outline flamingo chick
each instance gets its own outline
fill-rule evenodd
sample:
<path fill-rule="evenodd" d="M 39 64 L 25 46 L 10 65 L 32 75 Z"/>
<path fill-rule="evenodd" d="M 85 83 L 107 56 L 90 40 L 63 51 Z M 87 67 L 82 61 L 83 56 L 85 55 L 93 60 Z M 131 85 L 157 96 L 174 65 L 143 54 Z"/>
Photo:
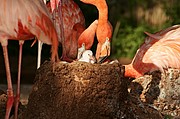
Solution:
<path fill-rule="evenodd" d="M 180 25 L 176 25 L 163 30 L 161 30 L 161 31 L 154 34 L 146 33 L 149 36 L 147 37 L 146 37 L 145 41 L 138 50 L 131 64 L 127 65 L 125 65 L 125 76 L 128 77 L 137 78 L 144 75 L 144 73 L 149 72 L 156 71 L 154 70 L 159 70 L 162 72 L 169 67 L 174 68 L 180 69 Z"/>
<path fill-rule="evenodd" d="M 108 7 L 106 1 L 107 0 L 79 0 L 81 1 L 88 4 L 91 4 L 97 7 L 99 13 L 98 24 L 96 32 L 96 34 L 98 42 L 96 53 L 96 58 L 98 61 L 96 62 L 101 62 L 102 59 L 103 61 L 105 57 L 106 58 L 110 55 L 110 40 L 112 36 L 112 27 L 109 21 L 108 20 Z M 109 43 L 107 43 L 108 41 Z"/>
<path fill-rule="evenodd" d="M 93 56 L 93 52 L 90 50 L 85 50 L 82 54 L 82 56 L 77 60 L 79 61 L 86 62 L 94 64 L 96 62 L 96 58 Z"/>
<path fill-rule="evenodd" d="M 2 46 L 5 64 L 7 78 L 7 82 L 8 86 L 7 93 L 8 98 L 7 102 L 5 119 L 9 119 L 10 112 L 12 107 L 13 103 L 15 103 L 15 119 L 17 119 L 19 99 L 20 97 L 20 81 L 21 67 L 22 51 L 22 47 L 25 40 L 32 39 L 36 35 L 37 39 L 47 44 L 52 45 L 51 53 L 51 59 L 53 62 L 58 59 L 58 40 L 56 31 L 52 22 L 51 19 L 50 15 L 45 5 L 42 0 L 1 0 L 0 9 L 0 16 L 4 16 L 0 18 L 0 42 Z M 14 99 L 14 95 L 12 86 L 10 70 L 8 54 L 7 46 L 8 44 L 8 39 L 19 40 L 19 58 L 18 69 L 17 90 L 15 100 Z"/>

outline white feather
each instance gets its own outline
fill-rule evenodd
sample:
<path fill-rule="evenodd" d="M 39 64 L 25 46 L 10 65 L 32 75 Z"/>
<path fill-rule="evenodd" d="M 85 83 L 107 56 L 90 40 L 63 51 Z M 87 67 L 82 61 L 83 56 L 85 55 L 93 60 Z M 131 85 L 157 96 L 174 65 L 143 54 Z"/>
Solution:
<path fill-rule="evenodd" d="M 91 63 L 95 63 L 95 59 L 93 60 L 90 58 L 93 57 L 93 52 L 90 50 L 85 50 L 82 55 L 82 56 L 78 61 L 86 62 Z"/>

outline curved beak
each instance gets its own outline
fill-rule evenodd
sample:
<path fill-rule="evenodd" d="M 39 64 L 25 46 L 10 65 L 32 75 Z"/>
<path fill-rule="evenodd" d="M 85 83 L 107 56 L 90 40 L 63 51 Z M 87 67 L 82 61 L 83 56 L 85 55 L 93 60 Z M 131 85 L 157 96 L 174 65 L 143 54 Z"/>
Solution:
<path fill-rule="evenodd" d="M 78 47 L 78 52 L 77 59 L 80 59 L 81 58 L 83 53 L 85 50 L 85 43 L 82 43 L 82 45 L 79 49 Z"/>
<path fill-rule="evenodd" d="M 96 58 L 93 56 L 89 55 L 90 59 L 89 57 L 90 63 L 94 63 L 93 64 L 97 62 Z"/>
<path fill-rule="evenodd" d="M 105 57 L 99 57 L 99 60 L 98 58 L 97 63 L 102 63 L 106 60 L 108 56 L 103 56 Z"/>
<path fill-rule="evenodd" d="M 102 45 L 99 58 L 98 57 L 97 63 L 101 63 L 106 59 L 108 59 L 106 58 L 110 56 L 110 41 L 108 37 L 106 37 L 106 40 L 104 44 Z"/>

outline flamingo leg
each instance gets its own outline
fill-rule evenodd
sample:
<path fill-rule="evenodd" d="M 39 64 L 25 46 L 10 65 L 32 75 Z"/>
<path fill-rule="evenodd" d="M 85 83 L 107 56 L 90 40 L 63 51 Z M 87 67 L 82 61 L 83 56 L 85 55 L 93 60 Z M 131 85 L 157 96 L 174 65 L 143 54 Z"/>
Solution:
<path fill-rule="evenodd" d="M 37 66 L 37 70 L 40 66 L 41 62 L 41 55 L 42 47 L 43 43 L 39 40 L 38 41 L 38 55 Z"/>
<path fill-rule="evenodd" d="M 15 119 L 19 118 L 18 117 L 18 109 L 20 98 L 20 85 L 21 71 L 22 57 L 22 50 L 24 41 L 19 41 L 19 55 L 18 68 L 18 72 L 17 87 L 16 91 L 15 104 L 15 117 L 14 115 Z"/>
<path fill-rule="evenodd" d="M 5 119 L 9 119 L 11 109 L 13 105 L 14 101 L 14 97 L 12 85 L 11 76 L 9 63 L 8 52 L 7 46 L 2 46 L 3 50 L 4 59 L 6 72 L 7 78 L 8 89 L 7 90 L 7 95 L 8 97 L 6 107 L 6 112 Z"/>

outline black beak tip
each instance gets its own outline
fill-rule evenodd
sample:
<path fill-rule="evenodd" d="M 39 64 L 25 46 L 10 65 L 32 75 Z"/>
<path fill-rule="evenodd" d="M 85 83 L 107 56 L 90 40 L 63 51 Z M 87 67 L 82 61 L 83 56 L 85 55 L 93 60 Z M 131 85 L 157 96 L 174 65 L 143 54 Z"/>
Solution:
<path fill-rule="evenodd" d="M 108 56 L 102 56 L 104 57 L 99 57 L 99 60 L 98 58 L 97 63 L 102 63 L 106 60 Z"/>

